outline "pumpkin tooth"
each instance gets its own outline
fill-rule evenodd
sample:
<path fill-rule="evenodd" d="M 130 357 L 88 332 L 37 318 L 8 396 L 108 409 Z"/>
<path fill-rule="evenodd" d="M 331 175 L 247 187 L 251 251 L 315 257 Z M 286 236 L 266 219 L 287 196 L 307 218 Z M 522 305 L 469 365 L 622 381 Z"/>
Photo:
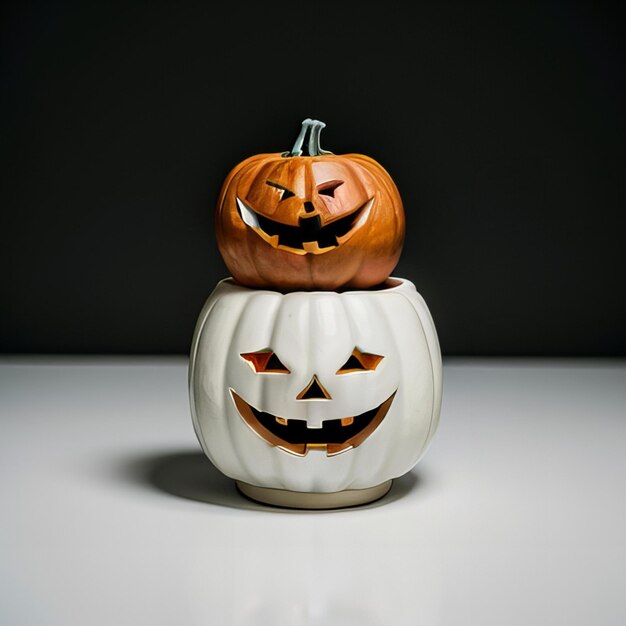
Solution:
<path fill-rule="evenodd" d="M 279 243 L 279 235 L 271 235 L 273 236 L 268 236 L 267 241 L 274 247 L 278 247 Z"/>
<path fill-rule="evenodd" d="M 240 212 L 241 217 L 245 224 L 253 228 L 259 228 L 259 224 L 258 219 L 255 213 L 240 200 L 239 197 L 236 197 L 236 201 Z"/>
<path fill-rule="evenodd" d="M 303 242 L 303 248 L 308 252 L 316 252 L 320 249 L 319 245 L 317 241 L 312 241 L 308 242 Z"/>
<path fill-rule="evenodd" d="M 365 205 L 357 219 L 355 223 L 353 224 L 352 229 L 353 230 L 359 227 L 366 222 L 369 216 L 370 211 L 374 202 L 374 197 L 372 197 Z"/>
<path fill-rule="evenodd" d="M 327 444 L 326 450 L 327 456 L 334 456 L 353 448 L 352 444 L 346 442 L 346 443 L 339 444 L 335 443 L 331 443 Z"/>
<path fill-rule="evenodd" d="M 341 419 L 341 424 L 343 427 L 352 425 L 354 421 L 354 417 L 347 417 Z"/>
<path fill-rule="evenodd" d="M 289 425 L 288 424 L 288 419 L 282 417 L 276 416 L 275 417 L 275 421 L 279 424 L 285 426 Z"/>

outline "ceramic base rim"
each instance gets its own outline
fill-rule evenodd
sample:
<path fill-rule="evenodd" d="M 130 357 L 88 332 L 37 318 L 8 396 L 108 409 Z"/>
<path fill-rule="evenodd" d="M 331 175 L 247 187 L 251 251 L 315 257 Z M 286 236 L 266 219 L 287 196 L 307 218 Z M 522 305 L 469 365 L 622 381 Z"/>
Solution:
<path fill-rule="evenodd" d="M 381 498 L 388 493 L 392 485 L 393 480 L 388 480 L 374 487 L 326 493 L 314 492 L 301 492 L 256 486 L 240 481 L 236 481 L 237 487 L 242 494 L 251 499 L 261 503 L 284 508 L 305 509 L 329 509 L 350 507 L 370 503 Z"/>

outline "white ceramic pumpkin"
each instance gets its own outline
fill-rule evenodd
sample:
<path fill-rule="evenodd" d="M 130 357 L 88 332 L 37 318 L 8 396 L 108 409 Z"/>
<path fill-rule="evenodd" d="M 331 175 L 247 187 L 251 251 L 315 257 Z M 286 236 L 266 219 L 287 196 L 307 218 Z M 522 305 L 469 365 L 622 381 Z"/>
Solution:
<path fill-rule="evenodd" d="M 437 427 L 441 401 L 441 358 L 434 326 L 425 303 L 410 281 L 390 278 L 383 289 L 363 291 L 282 293 L 241 287 L 229 279 L 220 282 L 207 301 L 199 317 L 192 346 L 189 375 L 191 408 L 195 430 L 204 451 L 217 468 L 243 486 L 322 494 L 370 489 L 385 485 L 379 496 L 385 493 L 392 479 L 409 471 L 421 457 Z"/>

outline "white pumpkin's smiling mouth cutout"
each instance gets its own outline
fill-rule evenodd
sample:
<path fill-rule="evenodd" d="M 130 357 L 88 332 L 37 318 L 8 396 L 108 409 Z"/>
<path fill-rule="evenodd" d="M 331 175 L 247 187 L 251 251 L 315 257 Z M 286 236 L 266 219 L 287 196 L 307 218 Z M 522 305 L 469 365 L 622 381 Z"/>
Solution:
<path fill-rule="evenodd" d="M 318 214 L 300 217 L 298 226 L 287 225 L 264 216 L 256 212 L 237 196 L 236 200 L 238 211 L 243 222 L 268 243 L 275 248 L 299 255 L 314 254 L 321 254 L 331 251 L 349 239 L 353 232 L 368 219 L 368 215 L 373 204 L 372 198 L 350 213 L 322 226 L 320 218 Z"/>
<path fill-rule="evenodd" d="M 322 428 L 308 428 L 305 420 L 289 419 L 258 410 L 248 403 L 231 388 L 230 392 L 239 414 L 252 431 L 268 444 L 298 456 L 305 456 L 309 450 L 324 450 L 328 456 L 333 456 L 357 447 L 367 439 L 378 427 L 388 412 L 394 399 L 396 392 L 379 405 L 359 415 L 322 421 Z"/>

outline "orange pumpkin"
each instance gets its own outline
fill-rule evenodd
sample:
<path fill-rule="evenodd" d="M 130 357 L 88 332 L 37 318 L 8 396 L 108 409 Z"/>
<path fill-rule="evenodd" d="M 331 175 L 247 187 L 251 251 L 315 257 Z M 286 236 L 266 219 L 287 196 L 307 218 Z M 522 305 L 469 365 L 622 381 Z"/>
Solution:
<path fill-rule="evenodd" d="M 250 287 L 266 287 L 282 291 L 362 289 L 383 283 L 397 264 L 403 243 L 405 226 L 402 202 L 394 182 L 381 165 L 367 156 L 355 154 L 336 155 L 320 149 L 319 140 L 323 122 L 306 119 L 291 152 L 285 153 L 261 154 L 246 159 L 232 170 L 223 184 L 216 211 L 216 227 L 218 246 L 228 268 L 237 282 Z M 303 155 L 302 147 L 308 134 L 308 155 Z"/>

